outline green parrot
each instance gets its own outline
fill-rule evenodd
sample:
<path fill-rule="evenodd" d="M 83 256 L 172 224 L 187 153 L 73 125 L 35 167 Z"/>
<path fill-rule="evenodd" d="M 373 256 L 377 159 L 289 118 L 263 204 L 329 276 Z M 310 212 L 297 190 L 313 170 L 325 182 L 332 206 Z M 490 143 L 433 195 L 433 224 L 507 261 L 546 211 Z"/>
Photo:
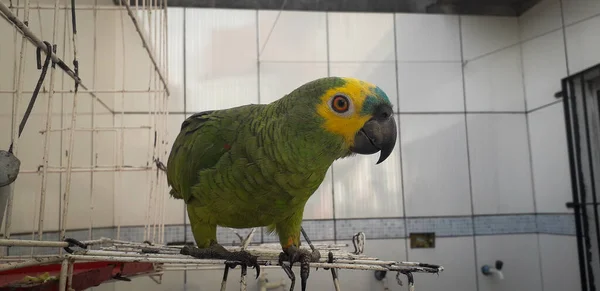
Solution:
<path fill-rule="evenodd" d="M 217 243 L 217 226 L 236 228 L 266 227 L 272 232 L 276 232 L 283 251 L 280 256 L 280 261 L 288 261 L 291 267 L 283 268 L 294 282 L 291 265 L 296 262 L 305 264 L 320 260 L 319 251 L 310 252 L 300 248 L 301 223 L 306 202 L 321 184 L 329 168 L 335 160 L 358 154 L 372 154 L 380 152 L 379 164 L 391 154 L 396 144 L 397 131 L 391 102 L 385 92 L 375 85 L 358 79 L 338 77 L 325 77 L 306 83 L 279 99 L 269 104 L 252 104 L 221 110 L 207 111 L 194 114 L 185 120 L 170 152 L 167 167 L 167 177 L 172 198 L 184 199 L 197 248 L 185 246 L 180 253 L 204 259 L 220 259 L 239 262 L 243 266 L 255 267 L 260 272 L 256 257 L 244 251 L 230 252 Z M 302 288 L 304 291 L 308 274 L 302 274 Z"/>

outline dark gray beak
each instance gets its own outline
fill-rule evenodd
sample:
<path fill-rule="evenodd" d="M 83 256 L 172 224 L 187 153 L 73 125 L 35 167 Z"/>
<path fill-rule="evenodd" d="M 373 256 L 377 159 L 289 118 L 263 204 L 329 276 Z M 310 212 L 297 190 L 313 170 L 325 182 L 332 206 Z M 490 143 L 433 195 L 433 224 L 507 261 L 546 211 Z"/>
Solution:
<path fill-rule="evenodd" d="M 383 105 L 378 107 L 374 115 L 356 134 L 354 144 L 350 150 L 355 153 L 362 154 L 373 154 L 381 151 L 377 164 L 379 164 L 388 158 L 392 152 L 395 146 L 397 137 L 397 129 L 391 106 Z"/>

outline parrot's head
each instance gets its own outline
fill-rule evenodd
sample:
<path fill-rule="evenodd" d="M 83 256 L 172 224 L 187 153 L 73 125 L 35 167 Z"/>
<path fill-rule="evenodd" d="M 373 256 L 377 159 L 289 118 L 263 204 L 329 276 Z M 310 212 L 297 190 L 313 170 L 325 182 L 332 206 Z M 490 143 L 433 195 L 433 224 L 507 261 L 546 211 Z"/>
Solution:
<path fill-rule="evenodd" d="M 342 148 L 340 158 L 354 154 L 372 154 L 380 152 L 380 156 L 377 165 L 389 157 L 395 147 L 397 136 L 397 130 L 391 102 L 385 92 L 375 85 L 355 78 L 333 77 L 327 77 L 310 82 L 299 88 L 299 92 L 303 93 L 301 98 L 307 101 L 313 109 L 312 113 L 319 119 L 318 126 L 338 144 L 332 145 L 329 141 L 323 144 L 334 147 L 338 145 Z"/>

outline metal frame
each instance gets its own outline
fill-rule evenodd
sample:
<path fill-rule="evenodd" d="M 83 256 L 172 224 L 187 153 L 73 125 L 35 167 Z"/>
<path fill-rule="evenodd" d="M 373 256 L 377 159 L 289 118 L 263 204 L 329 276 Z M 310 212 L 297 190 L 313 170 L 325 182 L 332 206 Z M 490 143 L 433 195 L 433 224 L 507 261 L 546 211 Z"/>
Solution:
<path fill-rule="evenodd" d="M 116 7 L 101 7 L 96 4 L 78 7 L 74 1 L 62 6 L 58 0 L 52 5 L 41 6 L 31 5 L 30 0 L 25 0 L 18 6 L 10 6 L 0 3 L 0 17 L 10 23 L 15 29 L 15 40 L 17 35 L 23 39 L 20 51 L 15 47 L 15 75 L 14 88 L 0 92 L 13 94 L 13 135 L 14 153 L 17 158 L 19 136 L 14 129 L 17 122 L 19 100 L 28 96 L 22 95 L 32 93 L 31 88 L 23 88 L 24 61 L 29 55 L 25 53 L 27 44 L 32 44 L 49 55 L 53 63 L 48 84 L 42 92 L 47 94 L 47 98 L 41 98 L 42 106 L 47 106 L 45 125 L 42 129 L 36 129 L 42 137 L 44 154 L 39 166 L 35 168 L 20 169 L 19 173 L 39 173 L 42 177 L 40 191 L 37 229 L 31 231 L 39 240 L 43 240 L 44 231 L 45 201 L 48 177 L 50 173 L 60 173 L 66 176 L 65 192 L 61 200 L 61 218 L 59 228 L 62 239 L 66 234 L 72 173 L 85 172 L 92 173 L 90 198 L 93 202 L 94 184 L 94 173 L 111 172 L 116 174 L 115 183 L 123 180 L 122 172 L 148 172 L 150 179 L 150 197 L 145 230 L 145 239 L 161 241 L 164 233 L 164 204 L 158 193 L 163 192 L 166 183 L 162 171 L 158 176 L 149 174 L 158 168 L 160 160 L 165 158 L 166 147 L 164 141 L 168 139 L 167 124 L 167 99 L 169 95 L 168 78 L 167 18 L 167 0 L 158 0 L 147 5 L 140 0 L 141 5 L 131 6 L 127 3 Z M 141 41 L 150 61 L 149 67 L 150 81 L 147 90 L 125 90 L 126 79 L 125 66 L 123 66 L 123 88 L 104 89 L 96 87 L 97 71 L 97 60 L 100 55 L 97 48 L 97 11 L 107 9 L 119 12 L 121 20 L 120 24 L 123 29 L 128 17 Z M 154 104 L 151 110 L 145 113 L 149 116 L 148 124 L 138 127 L 122 126 L 98 127 L 94 121 L 99 105 L 115 116 L 125 114 L 124 109 L 115 110 L 96 97 L 97 93 L 114 93 L 120 95 L 122 107 L 128 93 L 147 93 Z M 85 82 L 78 77 L 76 11 L 89 10 L 94 11 L 94 43 L 92 71 L 94 75 Z M 49 135 L 56 134 L 65 135 L 67 141 L 64 145 L 69 153 L 73 152 L 75 140 L 74 134 L 81 131 L 90 132 L 92 137 L 92 151 L 91 164 L 87 166 L 73 166 L 72 155 L 68 155 L 65 163 L 49 164 Z M 141 165 L 129 165 L 124 163 L 124 132 L 141 131 L 148 132 L 148 163 Z M 45 38 L 54 45 L 57 40 L 59 10 L 70 10 L 70 19 L 67 23 L 64 43 L 59 45 L 64 52 L 66 46 L 72 46 L 74 69 L 69 68 L 56 52 L 47 52 Z M 52 126 L 52 99 L 55 94 L 72 93 L 73 99 L 70 117 L 71 124 L 63 127 Z M 48 35 L 37 35 L 28 27 L 30 10 L 49 9 L 54 10 L 54 25 Z M 106 165 L 98 164 L 95 158 L 98 138 L 97 132 L 114 132 L 115 141 L 114 163 Z M 78 98 L 92 97 L 92 127 L 77 127 L 78 114 Z M 7 207 L 0 210 L 0 216 L 4 217 L 6 211 L 4 238 L 10 239 L 11 231 L 12 203 L 15 189 L 14 184 L 3 188 L 2 194 L 7 200 Z M 75 81 L 72 89 L 55 90 L 55 73 L 62 71 Z M 94 220 L 90 217 L 89 240 Z M 16 11 L 22 11 L 24 15 L 19 15 Z M 122 54 L 125 56 L 125 43 Z"/>
<path fill-rule="evenodd" d="M 137 92 L 132 90 L 104 90 L 95 87 L 96 75 L 96 32 L 94 36 L 94 52 L 93 77 L 89 80 L 92 90 L 85 86 L 78 75 L 78 66 L 73 71 L 53 52 L 48 53 L 55 64 L 75 81 L 74 90 L 54 90 L 55 70 L 53 65 L 50 76 L 45 127 L 39 132 L 44 135 L 44 154 L 42 164 L 36 169 L 22 169 L 19 173 L 41 173 L 42 179 L 37 229 L 31 230 L 38 240 L 20 240 L 10 239 L 10 219 L 13 188 L 8 203 L 5 239 L 0 239 L 0 247 L 32 247 L 32 254 L 25 256 L 0 256 L 0 272 L 50 264 L 60 264 L 59 291 L 70 290 L 73 280 L 74 264 L 80 262 L 139 262 L 155 264 L 155 273 L 143 275 L 160 275 L 166 271 L 197 270 L 225 268 L 221 290 L 225 289 L 230 262 L 222 260 L 203 260 L 180 254 L 180 247 L 162 245 L 164 237 L 164 200 L 162 194 L 166 192 L 164 173 L 159 170 L 166 150 L 164 140 L 169 137 L 166 126 L 168 87 L 167 45 L 167 14 L 165 10 L 159 21 L 151 21 L 151 13 L 139 17 L 138 12 L 167 8 L 167 0 L 154 0 L 133 6 L 128 2 L 119 2 L 122 28 L 127 14 L 134 26 L 151 61 L 151 84 L 146 92 L 152 96 L 156 110 L 147 113 L 150 118 L 148 126 L 130 127 L 125 126 L 97 127 L 94 122 L 95 110 L 92 106 L 92 127 L 81 128 L 76 126 L 78 93 L 89 94 L 113 115 L 124 114 L 107 107 L 95 94 L 102 92 L 120 93 L 124 102 L 123 94 Z M 150 191 L 147 203 L 146 224 L 144 228 L 144 244 L 119 240 L 121 222 L 117 221 L 117 239 L 104 238 L 91 241 L 92 220 L 90 224 L 89 241 L 82 241 L 66 238 L 72 172 L 113 172 L 117 174 L 116 180 L 122 179 L 121 173 L 126 171 L 145 171 L 150 173 Z M 323 260 L 311 263 L 309 267 L 330 269 L 335 290 L 341 290 L 337 273 L 338 269 L 397 272 L 398 284 L 400 274 L 407 275 L 409 291 L 414 289 L 414 278 L 412 273 L 438 273 L 444 270 L 441 266 L 415 262 L 384 261 L 363 255 L 365 240 L 364 232 L 353 236 L 354 252 L 342 250 L 345 245 L 313 244 L 307 239 L 310 247 L 321 252 Z M 48 136 L 53 133 L 66 133 L 68 153 L 73 153 L 75 139 L 73 134 L 79 131 L 95 133 L 102 131 L 115 131 L 118 145 L 114 165 L 99 165 L 93 160 L 89 167 L 73 167 L 72 154 L 68 155 L 66 165 L 52 165 L 48 163 Z M 61 241 L 43 241 L 46 185 L 49 173 L 66 173 L 66 189 L 62 199 L 60 234 Z M 147 130 L 154 133 L 154 140 L 149 133 L 147 166 L 124 165 L 124 134 L 126 130 Z M 23 20 L 18 19 L 12 10 L 20 8 L 0 4 L 0 15 L 13 24 L 20 35 L 45 52 L 46 44 L 28 28 L 29 10 L 36 8 L 26 0 L 23 7 L 25 16 Z M 231 249 L 243 249 L 259 257 L 259 264 L 265 268 L 280 268 L 279 257 L 282 248 L 277 244 L 248 245 L 255 231 L 251 231 L 239 247 L 227 247 Z M 53 94 L 74 93 L 71 116 L 71 126 L 63 128 L 53 128 L 51 122 Z M 52 43 L 56 40 L 58 13 L 59 9 L 71 9 L 72 32 L 70 36 L 73 47 L 74 64 L 77 64 L 77 35 L 75 14 L 78 9 L 73 0 L 70 6 L 61 7 L 58 0 L 53 5 L 45 8 L 54 10 L 54 23 Z M 20 53 L 19 77 L 14 89 L 3 92 L 12 93 L 18 101 L 27 90 L 22 89 L 23 63 L 26 42 L 23 41 Z M 50 256 L 33 256 L 33 248 L 58 248 L 57 254 Z M 242 290 L 246 290 L 246 268 L 242 267 L 240 285 Z M 13 108 L 13 125 L 19 112 L 18 103 Z M 15 156 L 17 151 L 18 135 L 13 134 Z M 95 154 L 95 140 L 92 136 L 92 153 Z M 126 83 L 125 65 L 123 67 L 123 84 Z M 149 33 L 143 30 L 144 23 L 149 25 Z M 90 8 L 95 12 L 101 8 L 95 5 Z M 93 176 L 90 196 L 94 193 Z M 94 13 L 94 23 L 96 28 L 96 13 Z"/>
<path fill-rule="evenodd" d="M 593 155 L 600 153 L 600 144 L 593 144 L 591 140 L 595 134 L 596 138 L 600 133 L 598 129 L 591 126 L 592 122 L 600 123 L 598 116 L 595 121 L 590 114 L 590 98 L 596 98 L 597 105 L 600 105 L 600 91 L 594 96 L 588 96 L 585 88 L 591 82 L 600 82 L 600 64 L 599 64 L 562 79 L 562 95 L 569 157 L 569 164 L 573 201 L 566 204 L 567 208 L 573 208 L 575 221 L 581 285 L 581 291 L 597 291 L 595 278 L 600 274 L 595 274 L 594 269 L 600 270 L 600 258 L 595 258 L 591 251 L 595 251 L 595 256 L 600 255 L 600 219 L 596 186 L 596 175 L 600 172 L 593 160 Z M 590 233 L 595 232 L 595 239 Z M 593 264 L 593 260 L 597 261 L 598 265 Z"/>

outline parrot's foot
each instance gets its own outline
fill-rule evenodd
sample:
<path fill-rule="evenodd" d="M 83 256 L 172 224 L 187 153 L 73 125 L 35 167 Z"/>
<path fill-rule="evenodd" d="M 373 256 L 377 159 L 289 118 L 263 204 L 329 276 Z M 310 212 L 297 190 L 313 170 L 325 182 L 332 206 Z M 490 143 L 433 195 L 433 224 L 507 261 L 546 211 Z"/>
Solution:
<path fill-rule="evenodd" d="M 309 276 L 310 270 L 309 262 L 318 262 L 320 258 L 320 252 L 317 250 L 310 251 L 302 249 L 297 248 L 293 246 L 288 248 L 281 253 L 279 257 L 279 263 L 290 279 L 291 281 L 291 285 L 290 290 L 294 290 L 295 280 L 295 275 L 292 270 L 293 263 L 300 262 L 301 276 L 301 287 L 302 291 L 306 291 L 307 280 Z M 290 262 L 289 266 L 284 264 L 285 261 Z"/>
<path fill-rule="evenodd" d="M 252 267 L 256 269 L 256 278 L 258 278 L 260 274 L 260 266 L 257 260 L 258 257 L 252 255 L 246 251 L 242 251 L 232 252 L 226 249 L 222 246 L 214 242 L 209 248 L 200 249 L 195 247 L 187 246 L 187 245 L 182 248 L 180 254 L 192 256 L 199 259 L 222 259 L 228 261 L 225 266 L 228 268 L 235 268 L 235 266 L 240 265 L 243 267 Z"/>

